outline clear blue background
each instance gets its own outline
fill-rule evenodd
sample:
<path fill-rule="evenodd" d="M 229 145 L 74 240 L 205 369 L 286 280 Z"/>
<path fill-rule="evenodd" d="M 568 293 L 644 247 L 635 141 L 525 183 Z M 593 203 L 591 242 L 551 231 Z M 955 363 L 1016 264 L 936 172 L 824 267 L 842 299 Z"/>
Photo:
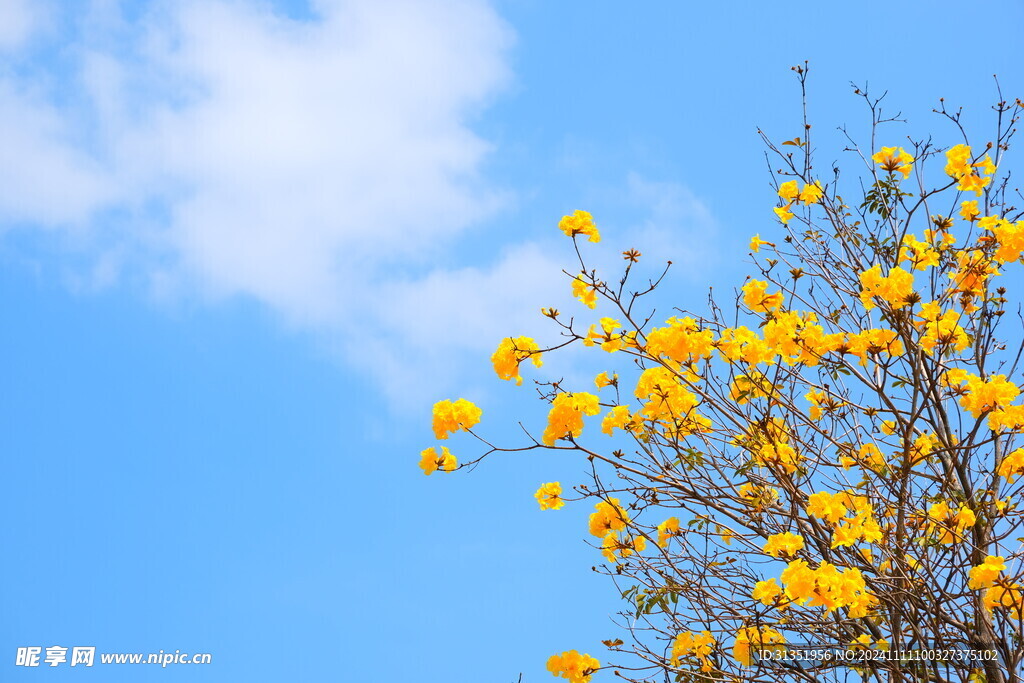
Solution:
<path fill-rule="evenodd" d="M 541 513 L 531 495 L 541 481 L 583 482 L 584 464 L 561 455 L 531 454 L 494 458 L 473 472 L 425 478 L 417 467 L 419 450 L 434 443 L 428 426 L 432 393 L 420 387 L 412 404 L 396 405 L 352 357 L 339 357 L 317 332 L 285 323 L 273 309 L 245 295 L 214 301 L 188 296 L 159 306 L 127 283 L 81 291 L 61 277 L 82 256 L 21 218 L 0 230 L 0 520 L 0 679 L 138 681 L 517 681 L 551 680 L 543 665 L 550 654 L 572 648 L 606 658 L 598 639 L 622 636 L 607 616 L 619 607 L 613 585 L 590 571 L 601 557 L 585 543 L 587 505 Z M 628 191 L 629 174 L 688 190 L 707 208 L 718 230 L 712 243 L 713 267 L 690 275 L 678 268 L 666 286 L 676 305 L 700 308 L 707 284 L 728 288 L 740 282 L 749 237 L 773 235 L 772 196 L 757 127 L 780 141 L 800 134 L 798 88 L 789 66 L 811 60 L 810 107 L 822 167 L 843 157 L 837 124 L 865 130 L 866 111 L 849 87 L 850 80 L 891 92 L 886 101 L 912 121 L 886 142 L 902 145 L 908 132 L 933 132 L 939 144 L 958 141 L 951 126 L 930 112 L 940 96 L 967 107 L 967 122 L 987 140 L 996 73 L 1007 96 L 1024 95 L 1019 40 L 1006 30 L 1024 25 L 1024 8 L 1014 1 L 972 10 L 962 3 L 811 5 L 503 1 L 493 5 L 517 37 L 507 56 L 512 79 L 471 121 L 471 129 L 493 145 L 481 171 L 486 180 L 515 194 L 501 210 L 474 223 L 443 257 L 449 266 L 487 266 L 519 240 L 549 240 L 561 215 L 579 207 L 592 211 L 612 245 L 630 240 L 620 231 L 648 220 L 652 209 Z M 13 666 L 17 646 L 95 645 L 100 652 L 209 651 L 211 666 L 24 669 Z M 455 389 L 481 387 L 479 396 L 489 434 L 515 443 L 514 421 L 527 393 L 493 379 L 486 352 L 459 358 L 465 374 Z M 61 29 L 18 58 L 41 69 L 76 32 L 71 9 Z M 316 22 L 315 12 L 298 2 L 265 9 Z M 573 268 L 570 245 L 553 238 L 554 256 Z M 150 11 L 148 3 L 124 3 L 127 22 Z M 474 452 L 470 440 L 455 440 L 459 454 Z M 60 53 L 56 79 L 75 54 Z M 550 302 L 524 300 L 531 311 Z"/>

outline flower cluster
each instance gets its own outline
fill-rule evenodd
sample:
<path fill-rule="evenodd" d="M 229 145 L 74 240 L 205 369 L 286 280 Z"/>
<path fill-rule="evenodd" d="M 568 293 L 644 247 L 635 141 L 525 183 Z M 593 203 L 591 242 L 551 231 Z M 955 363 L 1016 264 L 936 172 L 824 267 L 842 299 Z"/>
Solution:
<path fill-rule="evenodd" d="M 573 214 L 564 216 L 560 221 L 558 226 L 560 230 L 568 236 L 573 237 L 580 235 L 588 237 L 590 242 L 597 243 L 601 238 L 592 216 L 589 212 L 581 210 L 576 210 Z"/>
<path fill-rule="evenodd" d="M 564 501 L 561 497 L 562 489 L 559 482 L 549 482 L 541 485 L 535 494 L 541 510 L 545 510 L 549 509 L 556 510 L 564 506 Z"/>
<path fill-rule="evenodd" d="M 997 169 L 987 153 L 979 162 L 974 162 L 971 149 L 968 145 L 959 144 L 950 148 L 946 153 L 947 163 L 944 171 L 951 177 L 958 180 L 957 190 L 972 191 L 979 196 L 991 180 L 990 176 Z"/>
<path fill-rule="evenodd" d="M 779 650 L 786 641 L 785 637 L 778 631 L 768 626 L 748 627 L 741 629 L 736 633 L 733 651 L 734 658 L 745 666 L 752 666 L 754 662 L 754 653 Z"/>
<path fill-rule="evenodd" d="M 927 531 L 936 537 L 939 543 L 947 545 L 959 543 L 965 540 L 965 533 L 967 529 L 975 524 L 977 520 L 976 513 L 963 503 L 956 509 L 951 508 L 945 501 L 933 504 L 929 509 L 927 516 L 928 520 Z"/>
<path fill-rule="evenodd" d="M 431 447 L 421 451 L 421 459 L 419 465 L 423 470 L 425 475 L 429 475 L 438 470 L 447 471 L 454 471 L 457 467 L 457 459 L 452 455 L 447 447 L 442 447 L 439 454 L 436 448 Z"/>
<path fill-rule="evenodd" d="M 542 442 L 548 446 L 553 446 L 556 440 L 567 438 L 575 438 L 581 435 L 583 428 L 583 415 L 596 416 L 600 411 L 598 400 L 596 396 L 587 392 L 580 392 L 574 393 L 562 392 L 555 397 L 548 415 L 548 424 L 542 436 Z"/>
<path fill-rule="evenodd" d="M 691 631 L 680 632 L 673 641 L 670 662 L 673 667 L 679 667 L 681 662 L 685 658 L 695 658 L 700 664 L 701 671 L 708 672 L 713 670 L 713 664 L 711 659 L 716 643 L 715 639 L 710 632 L 706 630 L 696 634 Z"/>
<path fill-rule="evenodd" d="M 769 536 L 763 550 L 767 554 L 775 558 L 786 556 L 794 557 L 798 551 L 804 548 L 804 539 L 801 535 L 788 532 L 780 534 L 775 534 Z"/>
<path fill-rule="evenodd" d="M 905 180 L 910 174 L 914 160 L 912 156 L 901 147 L 882 147 L 880 151 L 876 153 L 872 156 L 872 160 L 876 163 L 884 170 L 891 174 L 901 173 Z"/>
<path fill-rule="evenodd" d="M 813 632 L 860 649 L 904 646 L 906 623 L 919 617 L 938 629 L 927 609 L 904 610 L 907 598 L 954 613 L 949 622 L 1008 630 L 1024 615 L 1024 575 L 1005 543 L 1024 516 L 1018 506 L 1024 467 L 1024 414 L 1014 352 L 994 331 L 1006 311 L 1006 287 L 995 286 L 1002 270 L 1024 260 L 1024 221 L 993 192 L 963 202 L 959 191 L 983 194 L 997 168 L 990 157 L 959 144 L 946 151 L 944 189 L 909 192 L 905 182 L 915 172 L 923 187 L 932 147 L 918 143 L 913 147 L 883 147 L 871 156 L 871 185 L 858 209 L 835 188 L 805 176 L 811 165 L 788 161 L 775 213 L 786 224 L 802 205 L 807 229 L 787 227 L 776 244 L 755 234 L 749 244 L 753 255 L 768 245 L 771 257 L 754 257 L 760 274 L 745 281 L 730 311 L 712 297 L 709 312 L 655 317 L 636 303 L 645 291 L 627 293 L 627 278 L 642 267 L 631 248 L 619 285 L 587 268 L 577 236 L 600 241 L 593 216 L 582 210 L 563 217 L 558 226 L 580 256 L 579 271 L 570 272 L 572 295 L 591 310 L 599 299 L 616 313 L 579 320 L 542 308 L 566 340 L 542 353 L 573 345 L 606 352 L 601 363 L 620 363 L 594 376 L 595 393 L 570 391 L 564 380 L 535 383 L 549 407 L 543 433 L 523 449 L 492 447 L 490 452 L 544 448 L 585 455 L 596 487 L 574 486 L 579 495 L 597 501 L 587 523 L 592 543 L 608 563 L 597 570 L 634 580 L 623 594 L 639 618 L 672 640 L 650 660 L 669 674 L 730 681 L 740 666 L 754 666 L 757 650 L 783 648 L 788 636 Z M 498 377 L 521 384 L 524 359 L 541 366 L 542 348 L 529 336 L 503 338 L 491 359 Z M 482 411 L 464 398 L 435 403 L 432 426 L 437 439 L 475 428 Z M 600 666 L 596 658 L 571 650 L 548 659 L 548 671 L 573 683 L 585 683 Z M 559 510 L 566 504 L 560 482 L 546 482 L 533 494 L 541 510 Z M 459 467 L 448 449 L 422 452 L 424 473 Z M 604 452 L 583 438 L 586 417 L 596 417 L 612 445 Z M 704 616 L 701 610 L 720 603 L 728 608 Z M 928 199 L 948 189 L 949 202 Z M 820 213 L 829 221 L 818 226 L 810 218 Z M 811 152 L 798 137 L 787 143 Z M 604 641 L 613 650 L 624 642 Z"/>
<path fill-rule="evenodd" d="M 783 223 L 787 223 L 793 216 L 791 209 L 794 203 L 798 201 L 805 205 L 817 204 L 823 195 L 823 191 L 818 182 L 804 184 L 802 190 L 797 180 L 791 180 L 780 184 L 778 191 L 779 197 L 787 203 L 783 206 L 775 208 L 775 213 Z"/>
<path fill-rule="evenodd" d="M 557 677 L 565 678 L 571 683 L 586 683 L 591 679 L 591 675 L 600 668 L 600 662 L 595 658 L 587 654 L 581 654 L 575 650 L 571 650 L 550 657 L 547 663 L 547 670 Z"/>
<path fill-rule="evenodd" d="M 860 274 L 860 281 L 863 288 L 860 297 L 865 310 L 872 310 L 875 306 L 874 298 L 877 297 L 884 300 L 893 308 L 899 308 L 907 305 L 909 296 L 913 293 L 914 278 L 912 273 L 906 271 L 899 267 L 892 268 L 887 275 L 881 276 L 881 266 L 876 265 Z"/>
<path fill-rule="evenodd" d="M 449 434 L 459 430 L 468 431 L 481 420 L 482 410 L 471 402 L 465 399 L 461 398 L 454 402 L 447 400 L 443 400 L 436 403 L 433 408 L 433 430 L 436 438 L 443 440 L 448 438 Z"/>
<path fill-rule="evenodd" d="M 531 359 L 535 366 L 540 367 L 543 363 L 540 348 L 532 338 L 522 336 L 514 338 L 509 337 L 502 340 L 491 359 L 495 371 L 499 378 L 506 380 L 515 379 L 517 385 L 522 385 L 522 378 L 519 371 L 519 365 L 523 360 Z"/>

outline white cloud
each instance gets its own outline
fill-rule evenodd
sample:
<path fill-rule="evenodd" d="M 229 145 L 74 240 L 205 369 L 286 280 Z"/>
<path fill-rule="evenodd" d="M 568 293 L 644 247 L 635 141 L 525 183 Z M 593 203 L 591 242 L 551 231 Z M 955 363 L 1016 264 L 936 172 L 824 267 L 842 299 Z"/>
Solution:
<path fill-rule="evenodd" d="M 0 130 L 5 131 L 4 142 L 0 147 L 0 215 L 8 222 L 26 221 L 49 227 L 76 223 L 115 196 L 112 180 L 100 163 L 72 144 L 74 132 L 60 111 L 27 85 L 0 81 Z"/>
<path fill-rule="evenodd" d="M 568 279 L 561 271 L 564 264 L 547 249 L 535 244 L 522 244 L 505 251 L 494 264 L 448 270 L 436 269 L 423 278 L 385 283 L 366 300 L 362 318 L 372 324 L 356 331 L 348 337 L 348 354 L 374 366 L 383 391 L 396 403 L 411 406 L 460 388 L 468 374 L 489 375 L 489 357 L 503 337 L 524 335 L 533 337 L 543 344 L 558 342 L 558 328 L 540 314 L 541 305 L 566 309 L 570 299 Z"/>
<path fill-rule="evenodd" d="M 627 176 L 627 191 L 631 202 L 646 209 L 648 215 L 639 223 L 626 232 L 639 249 L 662 259 L 673 261 L 673 268 L 689 281 L 706 281 L 708 273 L 715 268 L 719 251 L 716 247 L 718 236 L 718 225 L 708 207 L 687 187 L 677 182 L 649 180 L 634 172 Z"/>
<path fill-rule="evenodd" d="M 111 228 L 96 216 L 112 210 L 131 211 L 153 234 L 130 237 L 178 264 L 174 276 L 196 283 L 212 296 L 249 295 L 264 301 L 295 322 L 318 324 L 337 318 L 358 285 L 385 263 L 426 260 L 434 247 L 494 209 L 501 197 L 478 178 L 478 168 L 489 147 L 468 124 L 510 78 L 505 59 L 512 33 L 488 5 L 476 0 L 335 0 L 316 3 L 316 19 L 297 21 L 272 12 L 263 4 L 216 0 L 156 5 L 133 25 L 116 13 L 116 5 L 99 2 L 81 22 L 94 35 L 79 35 L 70 51 L 80 57 L 69 84 L 49 73 L 50 92 L 30 92 L 26 79 L 0 82 L 0 126 L 18 133 L 4 150 L 0 209 L 7 220 L 91 229 L 100 242 L 109 243 Z"/>
<path fill-rule="evenodd" d="M 509 245 L 490 262 L 471 267 L 441 266 L 460 233 L 493 213 L 506 199 L 479 171 L 491 145 L 472 130 L 473 121 L 512 78 L 505 58 L 514 36 L 485 0 L 321 0 L 313 4 L 313 18 L 291 19 L 258 2 L 215 0 L 153 3 L 137 18 L 126 17 L 115 0 L 95 0 L 87 13 L 54 24 L 78 26 L 66 40 L 73 67 L 66 72 L 35 64 L 20 76 L 0 76 L 0 126 L 12 133 L 0 151 L 0 230 L 28 223 L 63 232 L 91 264 L 64 277 L 75 290 L 90 291 L 115 284 L 128 271 L 143 278 L 155 296 L 252 297 L 275 310 L 291 325 L 316 332 L 355 366 L 375 375 L 386 394 L 408 406 L 464 381 L 466 360 L 484 366 L 498 339 L 514 333 L 550 338 L 555 331 L 538 313 L 539 305 L 571 306 L 562 267 L 571 267 L 545 245 Z M 700 247 L 713 237 L 714 225 L 705 207 L 680 185 L 647 181 L 633 174 L 626 180 L 625 203 L 651 214 L 631 231 L 631 244 L 698 265 L 708 262 Z"/>
<path fill-rule="evenodd" d="M 0 0 L 0 50 L 12 50 L 22 47 L 41 26 L 46 2 L 42 0 Z"/>

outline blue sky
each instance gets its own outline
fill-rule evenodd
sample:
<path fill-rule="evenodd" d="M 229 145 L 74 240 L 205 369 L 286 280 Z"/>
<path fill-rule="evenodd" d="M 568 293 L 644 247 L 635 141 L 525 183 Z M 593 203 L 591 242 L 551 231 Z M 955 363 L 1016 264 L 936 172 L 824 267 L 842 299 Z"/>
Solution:
<path fill-rule="evenodd" d="M 417 453 L 432 442 L 429 406 L 439 398 L 465 396 L 482 405 L 487 433 L 513 443 L 518 416 L 539 424 L 544 406 L 494 377 L 487 359 L 501 337 L 515 333 L 554 338 L 537 309 L 548 304 L 575 311 L 560 269 L 574 266 L 571 247 L 554 227 L 564 213 L 588 208 L 606 236 L 595 261 L 610 264 L 628 246 L 677 264 L 664 290 L 670 305 L 700 308 L 708 285 L 727 290 L 741 282 L 748 237 L 772 235 L 774 200 L 756 128 L 781 141 L 800 134 L 798 90 L 789 66 L 811 60 L 810 110 L 822 168 L 855 163 L 835 129 L 844 124 L 863 137 L 868 114 L 848 83 L 867 83 L 911 124 L 891 127 L 891 145 L 923 133 L 956 143 L 953 127 L 931 112 L 939 97 L 964 108 L 968 127 L 987 140 L 996 73 L 1007 97 L 1024 93 L 1018 44 L 993 32 L 964 32 L 998 16 L 1000 26 L 1024 26 L 1024 7 L 1008 1 L 971 16 L 962 3 L 932 2 L 924 15 L 911 4 L 861 3 L 857 8 L 736 4 L 561 2 L 518 0 L 256 2 L 221 0 L 170 2 L 1 0 L 0 22 L 0 422 L 2 544 L 7 556 L 0 575 L 0 679 L 71 678 L 107 681 L 485 681 L 550 681 L 543 664 L 550 654 L 572 648 L 602 656 L 599 639 L 621 636 L 607 616 L 618 607 L 614 586 L 589 570 L 601 557 L 585 544 L 587 505 L 542 514 L 531 495 L 541 481 L 582 482 L 585 465 L 561 454 L 496 457 L 471 473 L 423 477 Z M 100 652 L 209 651 L 211 666 L 25 669 L 13 665 L 18 646 L 95 645 Z M 590 377 L 550 361 L 539 377 Z M 456 439 L 452 450 L 471 456 L 473 443 Z"/>

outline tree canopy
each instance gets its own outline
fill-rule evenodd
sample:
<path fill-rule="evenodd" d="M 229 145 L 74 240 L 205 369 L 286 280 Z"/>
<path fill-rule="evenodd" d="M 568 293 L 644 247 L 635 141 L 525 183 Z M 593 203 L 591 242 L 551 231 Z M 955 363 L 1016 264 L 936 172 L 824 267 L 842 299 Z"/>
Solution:
<path fill-rule="evenodd" d="M 588 255 L 602 240 L 595 217 L 579 209 L 558 224 L 575 246 L 579 266 L 566 272 L 572 292 L 593 322 L 549 308 L 541 309 L 563 338 L 546 349 L 527 336 L 502 339 L 492 359 L 497 377 L 522 384 L 527 361 L 537 366 L 576 343 L 607 356 L 608 369 L 585 388 L 536 379 L 540 397 L 550 405 L 546 426 L 524 424 L 525 443 L 495 446 L 478 427 L 483 411 L 466 398 L 435 404 L 432 427 L 438 440 L 464 430 L 479 440 L 476 453 L 462 461 L 446 447 L 427 448 L 419 463 L 426 474 L 471 466 L 498 452 L 549 449 L 579 453 L 587 481 L 568 490 L 559 482 L 544 482 L 535 493 L 540 508 L 555 511 L 566 505 L 592 505 L 589 538 L 623 598 L 622 635 L 585 654 L 571 650 L 552 655 L 547 670 L 573 683 L 611 675 L 631 681 L 724 681 L 831 680 L 1015 682 L 1024 667 L 1024 443 L 1024 402 L 1021 395 L 1024 320 L 1006 274 L 1024 261 L 1024 212 L 1016 208 L 1006 158 L 1023 103 L 998 99 L 991 140 L 976 144 L 955 112 L 937 109 L 948 125 L 940 141 L 929 138 L 898 143 L 878 99 L 857 88 L 871 118 L 870 140 L 846 139 L 857 169 L 850 179 L 836 167 L 820 173 L 805 108 L 799 136 L 777 144 L 763 134 L 775 191 L 774 224 L 751 237 L 752 271 L 731 297 L 709 296 L 706 308 L 655 319 L 647 298 L 663 284 L 668 269 L 642 274 L 652 256 L 626 250 L 622 272 L 613 276 L 588 267 Z M 806 96 L 806 66 L 794 68 Z"/>

